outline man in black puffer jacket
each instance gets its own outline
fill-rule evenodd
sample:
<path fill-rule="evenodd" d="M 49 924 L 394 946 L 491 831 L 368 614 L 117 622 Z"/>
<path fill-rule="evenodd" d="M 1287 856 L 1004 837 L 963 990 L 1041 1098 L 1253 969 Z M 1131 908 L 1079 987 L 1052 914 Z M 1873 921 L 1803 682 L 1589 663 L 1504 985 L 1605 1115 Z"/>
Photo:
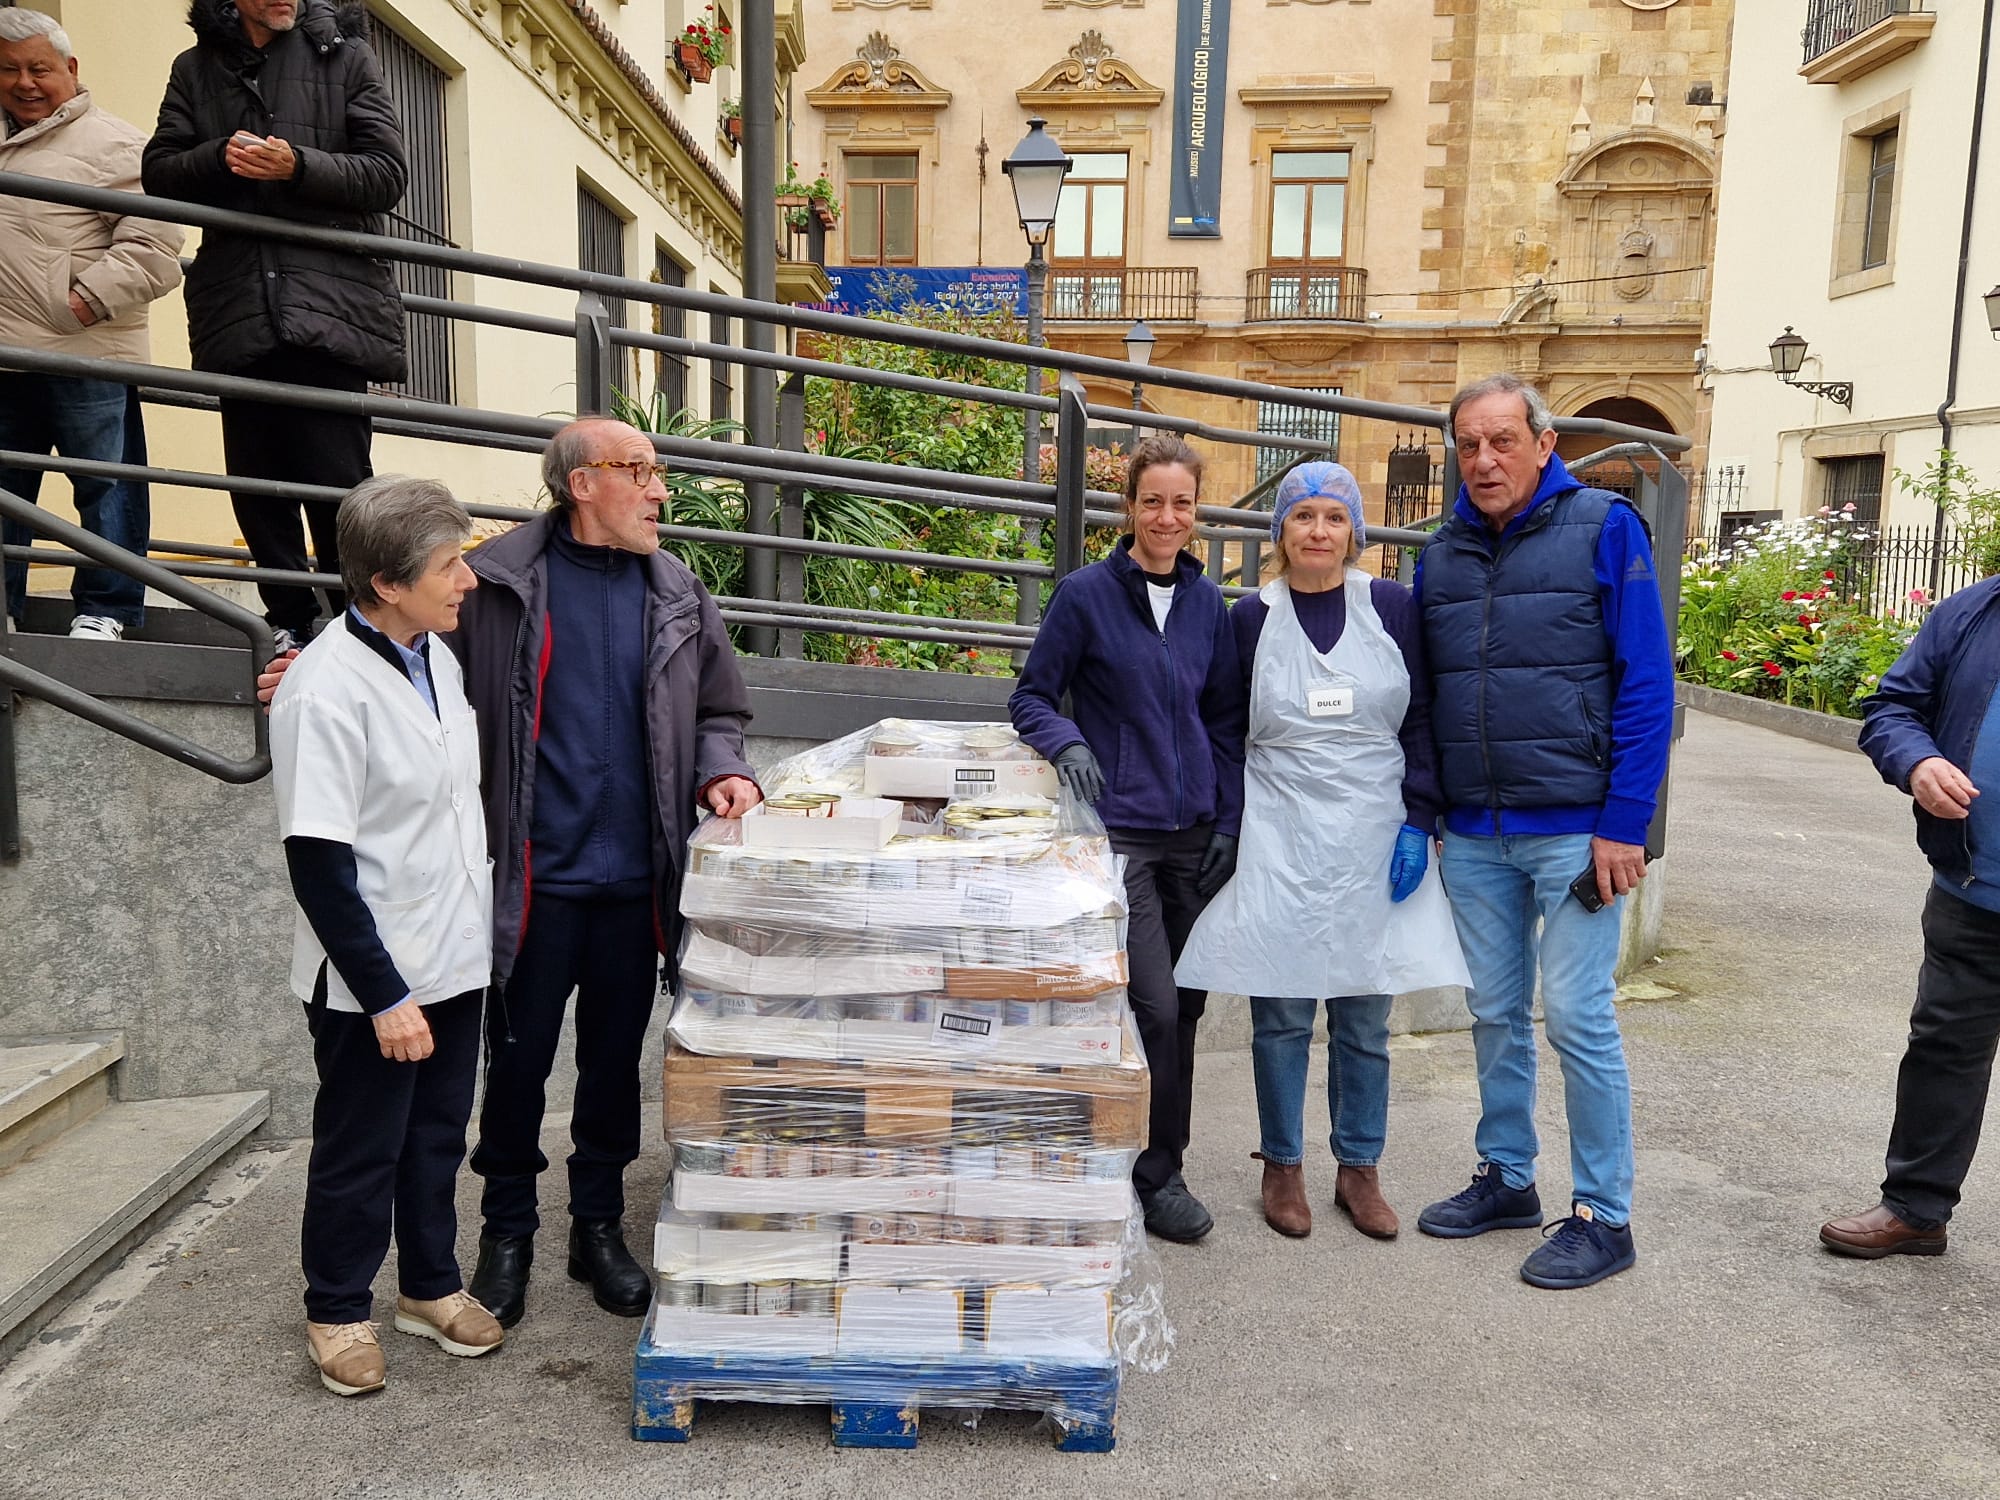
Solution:
<path fill-rule="evenodd" d="M 147 193 L 328 227 L 381 233 L 380 214 L 400 201 L 409 177 L 400 126 L 374 54 L 363 6 L 326 0 L 193 0 L 188 17 L 198 43 L 176 58 L 142 168 Z M 403 317 L 392 270 L 381 260 L 240 234 L 205 232 L 185 290 L 194 368 L 263 380 L 363 393 L 369 381 L 396 381 L 406 373 Z M 221 411 L 226 467 L 232 475 L 306 482 L 347 490 L 372 473 L 368 417 L 225 398 Z M 257 564 L 271 569 L 306 569 L 305 537 L 297 505 L 264 496 L 238 496 L 236 516 Z M 260 589 L 270 623 L 303 644 L 318 609 L 310 590 L 266 586 Z M 307 502 L 318 572 L 338 574 L 335 503 Z"/>

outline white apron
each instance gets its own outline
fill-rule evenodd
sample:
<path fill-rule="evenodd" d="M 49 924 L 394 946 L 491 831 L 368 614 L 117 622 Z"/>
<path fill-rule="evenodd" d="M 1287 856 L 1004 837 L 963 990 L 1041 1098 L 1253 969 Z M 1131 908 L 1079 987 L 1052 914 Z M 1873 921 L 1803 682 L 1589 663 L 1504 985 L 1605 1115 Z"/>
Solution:
<path fill-rule="evenodd" d="M 1250 699 L 1243 817 L 1235 876 L 1198 918 L 1175 969 L 1177 985 L 1251 995 L 1320 998 L 1387 993 L 1470 983 L 1434 857 L 1418 889 L 1400 904 L 1390 900 L 1389 866 L 1406 815 L 1400 791 L 1406 763 L 1398 737 L 1411 694 L 1406 663 L 1373 608 L 1368 574 L 1349 568 L 1344 582 L 1346 622 L 1332 652 L 1316 653 L 1295 614 L 1289 586 L 1280 578 L 1260 590 L 1269 611 L 1257 649 Z"/>

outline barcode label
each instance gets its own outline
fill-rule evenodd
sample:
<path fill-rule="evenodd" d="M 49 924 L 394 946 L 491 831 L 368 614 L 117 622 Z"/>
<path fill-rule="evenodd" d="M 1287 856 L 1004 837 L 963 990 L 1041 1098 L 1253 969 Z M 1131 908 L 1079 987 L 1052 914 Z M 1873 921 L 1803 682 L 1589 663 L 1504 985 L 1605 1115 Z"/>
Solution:
<path fill-rule="evenodd" d="M 996 783 L 996 772 L 990 768 L 960 766 L 955 769 L 954 780 L 961 784 L 977 784 L 992 785 Z"/>
<path fill-rule="evenodd" d="M 939 1029 L 960 1034 L 983 1037 L 991 1034 L 993 1028 L 991 1020 L 946 1012 L 941 1012 L 938 1018 Z"/>

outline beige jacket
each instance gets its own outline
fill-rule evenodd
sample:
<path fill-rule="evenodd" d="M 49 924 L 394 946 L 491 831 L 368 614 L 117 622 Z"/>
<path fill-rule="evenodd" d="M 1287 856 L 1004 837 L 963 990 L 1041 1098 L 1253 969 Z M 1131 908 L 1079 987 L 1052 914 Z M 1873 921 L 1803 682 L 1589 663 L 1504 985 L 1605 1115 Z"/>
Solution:
<path fill-rule="evenodd" d="M 179 284 L 182 231 L 177 225 L 10 196 L 0 198 L 0 343 L 84 356 L 147 362 L 149 304 Z M 0 141 L 0 169 L 122 191 L 140 192 L 140 159 L 146 136 L 129 123 L 93 106 L 87 89 L 80 92 L 48 118 Z M 67 304 L 72 288 L 100 311 L 99 321 L 83 327 Z"/>

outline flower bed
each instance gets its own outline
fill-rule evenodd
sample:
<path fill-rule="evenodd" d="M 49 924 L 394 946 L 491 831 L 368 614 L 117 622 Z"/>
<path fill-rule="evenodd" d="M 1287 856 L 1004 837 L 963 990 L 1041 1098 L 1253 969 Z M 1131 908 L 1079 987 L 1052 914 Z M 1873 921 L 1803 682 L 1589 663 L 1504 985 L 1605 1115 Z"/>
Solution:
<path fill-rule="evenodd" d="M 1677 650 L 1679 674 L 1685 681 L 1847 717 L 1860 717 L 1860 705 L 1915 634 L 1931 601 L 1923 589 L 1912 589 L 1900 607 L 1880 616 L 1859 609 L 1860 579 L 1870 565 L 1871 533 L 1855 523 L 1849 510 L 1753 526 L 1735 534 L 1725 550 L 1684 562 Z"/>

